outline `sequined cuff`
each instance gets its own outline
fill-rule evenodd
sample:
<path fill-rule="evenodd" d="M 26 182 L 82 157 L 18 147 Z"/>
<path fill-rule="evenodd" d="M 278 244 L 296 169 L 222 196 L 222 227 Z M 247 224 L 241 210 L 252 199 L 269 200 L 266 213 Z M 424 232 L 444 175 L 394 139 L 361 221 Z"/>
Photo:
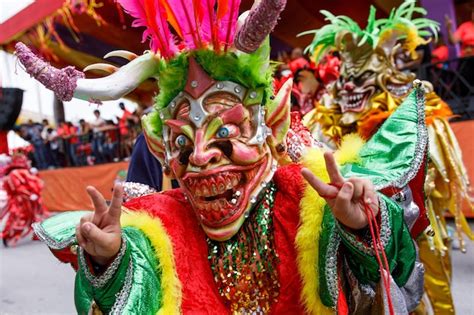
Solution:
<path fill-rule="evenodd" d="M 372 247 L 372 240 L 369 232 L 365 233 L 362 237 L 358 238 L 346 228 L 336 220 L 336 224 L 337 230 L 341 236 L 343 238 L 356 249 L 368 255 L 375 256 L 374 251 Z M 389 215 L 385 201 L 385 199 L 378 197 L 379 202 L 380 214 L 381 221 L 380 234 L 381 242 L 384 248 L 386 247 L 391 237 L 391 229 Z"/>
<path fill-rule="evenodd" d="M 125 277 L 125 279 L 124 284 L 122 288 L 116 295 L 116 300 L 109 314 L 123 314 L 123 311 L 128 301 L 132 287 L 133 273 L 133 265 L 132 260 L 130 260 Z"/>
<path fill-rule="evenodd" d="M 134 182 L 126 182 L 123 184 L 124 192 L 124 199 L 127 201 L 131 199 L 139 197 L 157 192 L 157 190 L 145 184 Z"/>
<path fill-rule="evenodd" d="M 79 249 L 79 253 L 80 267 L 84 273 L 85 277 L 91 284 L 95 289 L 99 289 L 103 287 L 112 279 L 119 267 L 126 252 L 127 247 L 127 243 L 126 239 L 122 235 L 122 243 L 119 251 L 116 257 L 103 273 L 99 276 L 96 276 L 91 273 L 89 266 L 86 260 L 84 249 L 82 247 Z"/>

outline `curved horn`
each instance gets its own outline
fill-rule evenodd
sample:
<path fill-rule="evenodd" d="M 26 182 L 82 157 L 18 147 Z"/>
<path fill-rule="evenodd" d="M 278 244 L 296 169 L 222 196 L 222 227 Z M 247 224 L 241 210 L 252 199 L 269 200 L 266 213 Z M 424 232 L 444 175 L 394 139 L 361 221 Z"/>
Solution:
<path fill-rule="evenodd" d="M 103 58 L 106 59 L 112 57 L 120 57 L 126 59 L 130 61 L 138 57 L 135 53 L 124 50 L 115 50 L 117 51 L 112 51 L 106 54 Z"/>
<path fill-rule="evenodd" d="M 102 63 L 96 63 L 98 64 L 93 64 L 89 65 L 83 69 L 83 72 L 91 71 L 96 70 L 107 72 L 109 74 L 116 72 L 119 68 L 116 67 L 110 64 Z"/>
<path fill-rule="evenodd" d="M 98 103 L 107 100 L 115 100 L 131 92 L 142 82 L 156 74 L 158 70 L 159 64 L 157 56 L 151 53 L 147 53 L 138 57 L 112 74 L 103 78 L 91 79 L 85 79 L 83 73 L 70 66 L 62 69 L 57 69 L 42 60 L 38 57 L 27 47 L 21 43 L 16 43 L 16 53 L 20 61 L 25 67 L 27 72 L 56 94 L 59 99 L 63 101 L 69 101 L 74 97 L 83 99 Z"/>
<path fill-rule="evenodd" d="M 252 8 L 247 17 L 235 36 L 234 43 L 235 47 L 241 51 L 248 53 L 251 53 L 257 50 L 261 44 L 274 28 L 281 13 L 285 7 L 287 0 L 261 0 L 256 6 Z"/>

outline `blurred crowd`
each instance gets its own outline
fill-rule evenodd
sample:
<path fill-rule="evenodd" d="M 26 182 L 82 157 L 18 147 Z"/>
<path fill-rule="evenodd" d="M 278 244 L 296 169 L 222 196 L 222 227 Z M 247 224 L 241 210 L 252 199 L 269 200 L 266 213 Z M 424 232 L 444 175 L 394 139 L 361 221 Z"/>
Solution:
<path fill-rule="evenodd" d="M 95 118 L 91 121 L 79 120 L 77 124 L 67 121 L 59 121 L 55 127 L 45 118 L 41 123 L 30 120 L 26 123 L 16 126 L 14 130 L 18 135 L 31 144 L 28 154 L 36 168 L 41 169 L 64 167 L 93 165 L 103 163 L 114 162 L 128 159 L 131 153 L 134 140 L 141 131 L 140 118 L 136 112 L 132 113 L 126 109 L 123 103 L 119 103 L 119 107 L 122 111 L 122 115 L 115 120 L 107 120 L 102 118 L 100 110 L 94 110 Z"/>

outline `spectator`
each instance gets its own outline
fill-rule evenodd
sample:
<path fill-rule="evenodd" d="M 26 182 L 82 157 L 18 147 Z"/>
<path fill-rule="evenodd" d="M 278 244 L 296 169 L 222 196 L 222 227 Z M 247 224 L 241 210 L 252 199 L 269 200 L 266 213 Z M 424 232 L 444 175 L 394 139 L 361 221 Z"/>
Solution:
<path fill-rule="evenodd" d="M 52 164 L 49 165 L 55 167 L 60 167 L 59 156 L 59 152 L 60 146 L 58 138 L 58 134 L 57 131 L 50 127 L 47 128 L 46 142 L 49 147 L 49 150 Z"/>
<path fill-rule="evenodd" d="M 54 163 L 52 161 L 51 151 L 50 146 L 48 142 L 48 131 L 47 133 L 48 128 L 52 128 L 51 127 L 48 120 L 47 119 L 43 119 L 42 122 L 42 126 L 41 137 L 45 145 L 45 157 L 47 164 L 48 167 L 50 167 L 54 166 Z"/>
<path fill-rule="evenodd" d="M 106 122 L 106 126 L 104 129 L 105 140 L 104 145 L 104 155 L 107 161 L 110 162 L 115 161 L 113 162 L 118 161 L 118 156 L 117 152 L 119 141 L 119 131 L 112 120 L 107 120 Z"/>
<path fill-rule="evenodd" d="M 68 153 L 69 153 L 71 161 L 73 166 L 77 166 L 81 165 L 78 159 L 77 154 L 77 150 L 79 143 L 79 139 L 77 135 L 78 133 L 78 128 L 74 126 L 71 122 L 66 122 L 68 129 L 68 137 L 69 147 L 70 149 Z"/>
<path fill-rule="evenodd" d="M 102 163 L 105 161 L 104 156 L 104 147 L 103 149 L 104 141 L 104 134 L 102 129 L 106 124 L 105 119 L 101 118 L 101 114 L 99 110 L 94 110 L 94 114 L 95 118 L 90 124 L 92 128 L 93 133 L 92 138 L 92 149 L 93 155 L 95 159 L 95 163 Z"/>
<path fill-rule="evenodd" d="M 42 136 L 43 140 L 46 140 L 47 136 L 47 132 L 48 128 L 50 128 L 51 127 L 48 120 L 47 119 L 43 119 L 42 122 L 42 127 L 41 138 Z"/>
<path fill-rule="evenodd" d="M 78 140 L 79 140 L 77 149 L 77 153 L 79 164 L 83 166 L 88 164 L 89 158 L 90 153 L 92 152 L 90 140 L 91 134 L 91 126 L 83 119 L 79 120 L 78 136 Z"/>
<path fill-rule="evenodd" d="M 68 157 L 68 162 L 69 166 L 76 166 L 79 164 L 77 159 L 76 152 L 78 141 L 77 136 L 77 132 L 74 126 L 70 122 L 66 122 L 62 121 L 59 126 L 57 131 L 59 136 L 63 139 L 64 151 Z"/>
<path fill-rule="evenodd" d="M 132 113 L 127 110 L 123 102 L 119 102 L 119 107 L 123 112 L 122 116 L 119 119 L 119 127 L 121 147 L 121 156 L 123 156 L 127 157 L 130 155 L 131 151 L 131 147 L 129 131 L 129 121 L 132 117 Z"/>
<path fill-rule="evenodd" d="M 442 36 L 440 36 L 436 44 L 435 48 L 432 52 L 432 63 L 438 63 L 446 61 L 449 59 L 449 50 L 444 41 Z M 437 67 L 442 68 L 442 64 L 438 64 Z"/>
<path fill-rule="evenodd" d="M 460 43 L 461 45 L 461 57 L 474 56 L 474 4 L 471 7 L 471 20 L 463 23 L 459 26 L 454 33 L 452 29 L 453 23 L 449 16 L 445 15 L 445 22 L 448 34 L 449 42 L 454 45 Z"/>
<path fill-rule="evenodd" d="M 40 123 L 35 123 L 29 119 L 27 129 L 27 137 L 29 142 L 33 145 L 34 149 L 33 153 L 35 164 L 38 169 L 47 169 L 48 165 L 46 158 L 46 147 L 41 136 L 41 134 L 43 127 Z"/>

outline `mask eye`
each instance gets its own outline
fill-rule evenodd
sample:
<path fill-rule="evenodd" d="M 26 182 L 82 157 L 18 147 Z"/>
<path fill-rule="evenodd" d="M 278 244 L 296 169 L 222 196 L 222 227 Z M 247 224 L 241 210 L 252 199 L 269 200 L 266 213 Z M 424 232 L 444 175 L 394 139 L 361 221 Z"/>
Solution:
<path fill-rule="evenodd" d="M 176 147 L 181 148 L 185 147 L 188 143 L 189 142 L 187 137 L 186 136 L 181 134 L 175 139 L 175 143 Z"/>
<path fill-rule="evenodd" d="M 217 139 L 218 138 L 227 138 L 229 135 L 229 129 L 225 127 L 220 127 L 216 134 Z"/>
<path fill-rule="evenodd" d="M 218 129 L 216 133 L 216 137 L 217 139 L 230 138 L 236 137 L 240 135 L 240 131 L 238 127 L 232 124 L 227 124 L 223 126 L 222 126 Z"/>

